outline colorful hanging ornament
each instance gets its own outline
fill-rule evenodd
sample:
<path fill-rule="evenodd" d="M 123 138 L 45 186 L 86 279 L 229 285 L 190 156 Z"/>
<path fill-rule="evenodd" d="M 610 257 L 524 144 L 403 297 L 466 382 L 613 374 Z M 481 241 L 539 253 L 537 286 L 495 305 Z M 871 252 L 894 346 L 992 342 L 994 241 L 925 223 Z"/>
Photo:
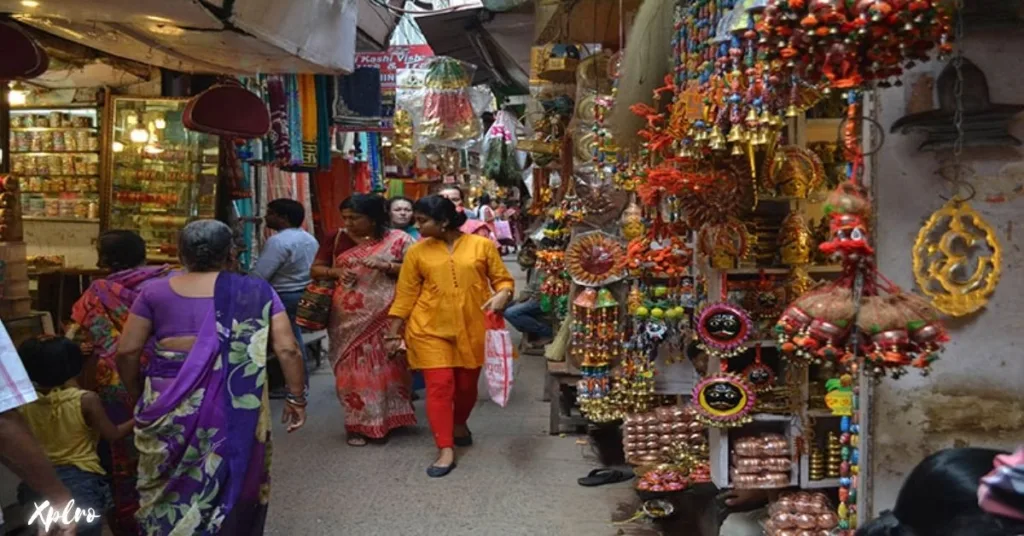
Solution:
<path fill-rule="evenodd" d="M 870 220 L 870 201 L 861 187 L 846 181 L 829 196 L 826 211 L 830 220 L 831 237 L 820 248 L 843 263 L 844 274 L 833 283 L 810 291 L 798 298 L 787 307 L 775 326 L 779 348 L 785 358 L 795 365 L 829 363 L 840 365 L 851 365 L 862 359 L 867 372 L 878 377 L 889 375 L 898 379 L 909 366 L 927 374 L 948 338 L 934 308 L 923 300 L 900 289 L 876 270 L 867 224 Z"/>
<path fill-rule="evenodd" d="M 469 90 L 472 80 L 472 66 L 450 57 L 438 56 L 429 60 L 429 67 L 424 79 L 425 93 L 423 105 L 423 114 L 418 130 L 425 143 L 464 145 L 476 139 L 480 134 L 481 124 L 472 106 L 469 94 Z"/>
<path fill-rule="evenodd" d="M 700 340 L 700 348 L 711 356 L 726 359 L 742 353 L 747 349 L 747 342 L 754 333 L 754 324 L 745 310 L 728 302 L 717 302 L 705 306 L 697 320 L 697 334 Z"/>
<path fill-rule="evenodd" d="M 593 231 L 573 236 L 565 255 L 566 268 L 569 274 L 577 284 L 589 286 L 603 286 L 619 280 L 624 276 L 627 259 L 625 249 L 620 241 L 612 236 L 600 231 Z"/>
<path fill-rule="evenodd" d="M 696 384 L 692 394 L 692 399 L 698 418 L 708 426 L 719 428 L 728 428 L 741 426 L 752 420 L 751 414 L 756 400 L 756 389 L 742 376 L 724 371 L 709 375 Z"/>

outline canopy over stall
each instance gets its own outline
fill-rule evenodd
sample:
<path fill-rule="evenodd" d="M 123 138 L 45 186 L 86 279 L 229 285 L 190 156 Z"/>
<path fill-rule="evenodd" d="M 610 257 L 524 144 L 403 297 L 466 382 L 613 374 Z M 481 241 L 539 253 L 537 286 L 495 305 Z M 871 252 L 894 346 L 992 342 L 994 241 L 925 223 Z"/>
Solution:
<path fill-rule="evenodd" d="M 211 0 L 202 2 L 191 0 L 46 0 L 38 1 L 0 0 L 0 12 L 13 13 L 15 18 L 28 25 L 119 57 L 182 72 L 232 73 L 243 74 L 284 72 L 347 73 L 353 68 L 360 0 L 304 0 L 300 2 L 283 2 L 271 0 Z M 375 18 L 379 14 L 368 8 L 368 15 Z"/>

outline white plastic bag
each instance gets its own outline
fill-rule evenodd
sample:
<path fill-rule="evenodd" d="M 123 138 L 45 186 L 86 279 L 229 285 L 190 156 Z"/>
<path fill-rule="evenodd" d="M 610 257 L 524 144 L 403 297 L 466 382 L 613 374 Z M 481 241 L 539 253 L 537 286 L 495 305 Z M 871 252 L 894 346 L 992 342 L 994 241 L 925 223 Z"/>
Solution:
<path fill-rule="evenodd" d="M 503 407 L 507 407 L 513 382 L 513 369 L 514 353 L 510 335 L 505 326 L 503 317 L 499 313 L 487 312 L 485 319 L 486 332 L 485 337 L 485 360 L 484 365 L 489 394 L 494 402 Z"/>

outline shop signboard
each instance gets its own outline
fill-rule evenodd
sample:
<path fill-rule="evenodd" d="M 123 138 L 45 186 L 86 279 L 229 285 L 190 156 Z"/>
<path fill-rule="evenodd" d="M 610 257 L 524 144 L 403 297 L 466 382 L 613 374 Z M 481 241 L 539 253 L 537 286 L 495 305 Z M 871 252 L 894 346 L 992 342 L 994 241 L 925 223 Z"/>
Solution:
<path fill-rule="evenodd" d="M 357 53 L 355 59 L 355 69 L 370 68 L 380 70 L 380 83 L 382 100 L 380 128 L 371 128 L 364 125 L 338 125 L 339 130 L 364 131 L 390 131 L 392 127 L 392 119 L 395 111 L 396 77 L 399 70 L 419 66 L 435 54 L 427 43 L 415 45 L 392 45 L 386 51 L 378 52 Z"/>

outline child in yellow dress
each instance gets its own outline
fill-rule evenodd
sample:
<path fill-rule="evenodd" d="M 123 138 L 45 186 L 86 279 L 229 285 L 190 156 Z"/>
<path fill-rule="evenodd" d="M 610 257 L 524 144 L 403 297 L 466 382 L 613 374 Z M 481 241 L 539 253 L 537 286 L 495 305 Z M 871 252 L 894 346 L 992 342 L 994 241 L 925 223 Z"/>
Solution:
<path fill-rule="evenodd" d="M 39 396 L 38 400 L 19 409 L 53 465 L 60 479 L 71 492 L 76 507 L 84 513 L 91 509 L 99 518 L 90 523 L 82 519 L 78 520 L 78 535 L 97 536 L 102 534 L 102 517 L 111 503 L 111 491 L 97 451 L 99 438 L 114 441 L 130 435 L 134 426 L 134 419 L 115 426 L 108 417 L 97 393 L 79 388 L 76 379 L 82 371 L 83 357 L 79 346 L 68 339 L 61 337 L 32 338 L 21 345 L 19 353 L 29 377 L 35 385 Z M 19 502 L 33 512 L 33 503 L 42 504 L 43 500 L 35 491 L 22 484 L 18 491 Z"/>

